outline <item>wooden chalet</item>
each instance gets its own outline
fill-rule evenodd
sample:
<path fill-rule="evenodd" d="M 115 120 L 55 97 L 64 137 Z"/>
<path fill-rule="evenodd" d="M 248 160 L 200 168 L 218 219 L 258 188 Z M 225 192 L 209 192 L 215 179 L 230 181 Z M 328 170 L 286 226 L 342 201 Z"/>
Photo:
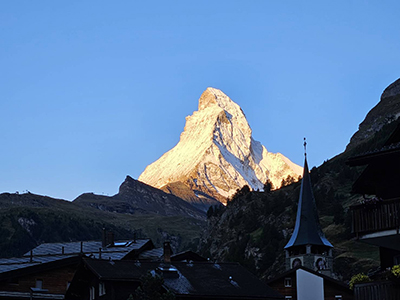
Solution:
<path fill-rule="evenodd" d="M 122 241 L 114 241 L 111 234 L 107 241 L 96 241 L 61 243 L 48 243 L 42 244 L 20 257 L 16 258 L 8 258 L 0 259 L 0 299 L 64 299 L 64 295 L 77 269 L 81 262 L 82 258 L 87 257 L 102 259 L 112 259 L 113 261 L 133 259 L 144 253 L 152 251 L 154 246 L 151 240 L 145 239 Z"/>
<path fill-rule="evenodd" d="M 353 185 L 353 193 L 364 195 L 362 203 L 351 207 L 352 217 L 352 230 L 359 241 L 378 246 L 380 253 L 381 271 L 389 269 L 394 265 L 400 264 L 400 236 L 399 232 L 400 228 L 400 123 L 381 149 L 377 149 L 355 157 L 350 158 L 346 163 L 350 166 L 367 166 Z M 356 285 L 355 290 L 355 299 L 400 299 L 400 284 L 394 281 L 377 281 L 370 283 Z"/>
<path fill-rule="evenodd" d="M 285 299 L 300 300 L 302 299 L 307 300 L 313 299 L 336 300 L 344 300 L 353 299 L 353 292 L 349 289 L 347 285 L 341 282 L 319 272 L 299 265 L 298 267 L 291 269 L 284 273 L 267 282 L 270 287 L 277 291 L 285 297 Z"/>

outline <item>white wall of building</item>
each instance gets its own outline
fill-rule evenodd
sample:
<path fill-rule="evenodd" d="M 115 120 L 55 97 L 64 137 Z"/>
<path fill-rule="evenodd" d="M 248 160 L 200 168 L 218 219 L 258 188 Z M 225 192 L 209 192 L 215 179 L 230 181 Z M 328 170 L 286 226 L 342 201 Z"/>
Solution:
<path fill-rule="evenodd" d="M 323 278 L 320 277 L 299 268 L 296 272 L 297 281 L 296 279 L 297 289 L 297 294 L 298 300 L 324 300 L 324 287 Z"/>

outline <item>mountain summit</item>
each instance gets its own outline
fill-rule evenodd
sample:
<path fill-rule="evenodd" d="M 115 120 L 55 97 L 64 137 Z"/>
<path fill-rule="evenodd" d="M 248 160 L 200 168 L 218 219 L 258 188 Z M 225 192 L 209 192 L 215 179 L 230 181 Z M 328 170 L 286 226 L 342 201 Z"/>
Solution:
<path fill-rule="evenodd" d="M 252 190 L 263 189 L 264 183 L 269 179 L 275 187 L 280 187 L 282 179 L 292 176 L 297 179 L 302 172 L 302 168 L 292 162 L 280 153 L 270 153 L 263 145 L 252 138 L 252 131 L 241 108 L 220 90 L 213 88 L 207 88 L 200 97 L 197 111 L 191 116 L 186 117 L 186 125 L 177 145 L 152 164 L 148 166 L 140 176 L 139 180 L 153 186 L 174 193 L 171 187 L 179 185 L 187 187 L 203 204 L 212 204 L 209 196 L 217 199 L 223 203 L 239 189 L 247 184 Z M 188 202 L 195 202 L 193 195 Z"/>

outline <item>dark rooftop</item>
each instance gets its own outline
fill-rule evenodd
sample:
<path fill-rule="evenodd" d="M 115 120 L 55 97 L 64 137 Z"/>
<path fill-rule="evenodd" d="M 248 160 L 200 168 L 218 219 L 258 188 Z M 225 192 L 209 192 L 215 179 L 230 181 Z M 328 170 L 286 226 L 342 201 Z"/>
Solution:
<path fill-rule="evenodd" d="M 52 243 L 45 243 L 40 245 L 33 249 L 33 257 L 54 255 L 58 255 L 65 254 L 63 255 L 81 254 L 81 242 L 82 244 L 82 253 L 95 258 L 99 258 L 100 248 L 101 252 L 102 258 L 110 258 L 116 260 L 121 259 L 133 250 L 137 250 L 141 248 L 151 240 L 147 239 L 139 239 L 135 241 L 130 240 L 124 241 L 117 241 L 113 244 L 103 248 L 101 241 L 70 242 Z M 25 257 L 30 257 L 30 251 L 22 255 Z"/>
<path fill-rule="evenodd" d="M 75 255 L 53 255 L 55 256 L 51 256 L 36 258 L 38 257 L 33 257 L 32 261 L 31 262 L 30 257 L 12 258 L 10 258 L 0 259 L 0 274 L 11 271 L 24 268 L 30 267 L 47 263 L 64 259 L 73 257 Z"/>
<path fill-rule="evenodd" d="M 167 268 L 168 272 L 160 270 L 160 263 L 156 262 L 120 261 L 112 261 L 89 259 L 85 259 L 84 262 L 88 267 L 99 279 L 106 280 L 137 281 L 149 271 L 153 274 L 161 274 L 164 278 L 164 285 L 170 290 L 179 295 L 202 296 L 213 297 L 211 296 L 245 297 L 249 299 L 255 299 L 259 298 L 268 299 L 282 299 L 280 295 L 259 279 L 237 263 L 219 263 L 217 264 L 209 262 L 174 262 Z M 171 276 L 172 272 L 176 275 Z"/>
<path fill-rule="evenodd" d="M 32 258 L 31 255 L 31 251 L 24 254 L 23 257 L 11 258 L 6 258 L 0 259 L 0 278 L 5 276 L 12 271 L 50 263 L 84 255 L 94 258 L 100 258 L 100 247 L 101 249 L 101 258 L 104 259 L 119 260 L 124 258 L 133 251 L 138 250 L 145 246 L 148 243 L 153 243 L 148 239 L 139 239 L 134 242 L 132 241 L 118 241 L 114 243 L 114 246 L 109 246 L 102 248 L 102 241 L 90 241 L 82 242 L 82 254 L 81 251 L 81 242 L 57 243 L 45 243 L 38 246 L 32 250 Z"/>
<path fill-rule="evenodd" d="M 163 248 L 153 248 L 155 249 L 146 250 L 139 254 L 138 259 L 142 260 L 146 260 L 159 261 L 163 256 Z"/>

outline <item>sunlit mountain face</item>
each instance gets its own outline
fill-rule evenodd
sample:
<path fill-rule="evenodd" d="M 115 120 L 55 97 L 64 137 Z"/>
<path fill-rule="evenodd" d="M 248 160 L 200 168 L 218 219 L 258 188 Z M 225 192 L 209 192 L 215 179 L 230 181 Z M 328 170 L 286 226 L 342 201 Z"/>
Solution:
<path fill-rule="evenodd" d="M 140 176 L 139 180 L 155 187 L 171 192 L 178 191 L 179 196 L 191 202 L 207 205 L 213 204 L 212 197 L 223 203 L 239 189 L 246 185 L 255 190 L 262 190 L 266 181 L 270 180 L 274 187 L 280 187 L 283 179 L 292 178 L 296 181 L 302 173 L 302 168 L 292 162 L 282 154 L 269 152 L 261 143 L 253 139 L 251 129 L 241 108 L 225 94 L 220 90 L 213 88 L 207 88 L 200 97 L 198 108 L 191 116 L 186 117 L 186 123 L 177 145 L 163 155 L 156 161 L 148 166 Z"/>

